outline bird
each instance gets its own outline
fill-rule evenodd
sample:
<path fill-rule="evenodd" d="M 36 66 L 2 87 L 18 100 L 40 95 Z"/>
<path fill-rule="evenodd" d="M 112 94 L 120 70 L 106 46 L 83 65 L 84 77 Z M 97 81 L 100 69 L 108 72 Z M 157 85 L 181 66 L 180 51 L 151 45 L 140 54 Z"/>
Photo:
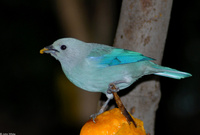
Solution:
<path fill-rule="evenodd" d="M 84 90 L 92 92 L 101 92 L 105 94 L 107 98 L 106 102 L 102 106 L 98 113 L 92 114 L 91 117 L 95 123 L 96 116 L 104 112 L 106 107 L 111 99 L 113 99 L 112 88 L 114 85 L 117 89 L 113 92 L 117 92 L 126 88 L 133 84 L 134 82 L 143 76 L 152 74 L 167 77 L 176 79 L 180 79 L 192 76 L 190 73 L 180 71 L 171 68 L 158 65 L 152 62 L 155 59 L 145 56 L 141 53 L 119 48 L 114 47 L 102 44 L 94 43 L 89 43 L 73 38 L 62 38 L 57 40 L 51 45 L 43 48 L 40 51 L 41 54 L 45 53 L 49 54 L 59 61 L 61 65 L 63 71 L 67 78 L 74 84 L 78 87 Z"/>

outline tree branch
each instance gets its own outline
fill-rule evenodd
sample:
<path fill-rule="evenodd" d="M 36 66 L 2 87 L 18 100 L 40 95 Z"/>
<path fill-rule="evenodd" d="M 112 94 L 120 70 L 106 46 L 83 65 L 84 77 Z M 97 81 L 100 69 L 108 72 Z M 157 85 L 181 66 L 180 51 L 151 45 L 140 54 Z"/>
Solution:
<path fill-rule="evenodd" d="M 114 46 L 117 47 L 128 49 L 139 52 L 145 55 L 156 59 L 155 63 L 160 64 L 162 59 L 165 41 L 167 34 L 172 4 L 172 0 L 123 0 L 121 11 L 120 18 L 116 35 Z M 155 115 L 161 95 L 160 92 L 160 87 L 158 79 L 152 78 L 153 77 L 147 78 L 144 82 L 145 76 L 132 91 L 121 98 L 122 101 L 126 107 L 129 112 L 133 108 L 135 108 L 134 116 L 144 121 L 144 126 L 147 133 L 154 134 L 154 129 Z"/>

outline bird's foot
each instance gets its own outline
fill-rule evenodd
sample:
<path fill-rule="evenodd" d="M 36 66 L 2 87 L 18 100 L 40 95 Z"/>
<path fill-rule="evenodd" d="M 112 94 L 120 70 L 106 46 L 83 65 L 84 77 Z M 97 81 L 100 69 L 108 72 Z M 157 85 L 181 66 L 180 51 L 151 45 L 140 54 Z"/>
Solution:
<path fill-rule="evenodd" d="M 110 83 L 108 88 L 107 93 L 118 92 L 120 90 L 116 85 L 115 83 Z"/>
<path fill-rule="evenodd" d="M 95 120 L 97 116 L 105 111 L 106 107 L 111 99 L 109 97 L 107 100 L 103 105 L 99 111 L 100 112 L 90 115 L 90 118 L 92 118 L 93 122 L 96 123 Z"/>
<path fill-rule="evenodd" d="M 127 82 L 123 80 L 118 80 L 120 81 L 116 81 L 109 84 L 108 88 L 107 93 L 109 93 L 109 94 L 113 92 L 117 92 L 120 91 L 119 87 L 115 86 L 122 83 L 127 83 Z"/>
<path fill-rule="evenodd" d="M 100 112 L 90 115 L 90 119 L 92 119 L 93 123 L 96 123 L 95 120 L 98 115 L 102 113 L 103 112 L 98 111 Z"/>
<path fill-rule="evenodd" d="M 94 120 L 93 121 L 93 123 L 97 123 L 95 121 L 95 119 L 98 114 L 96 113 L 91 115 L 90 114 L 90 119 Z"/>

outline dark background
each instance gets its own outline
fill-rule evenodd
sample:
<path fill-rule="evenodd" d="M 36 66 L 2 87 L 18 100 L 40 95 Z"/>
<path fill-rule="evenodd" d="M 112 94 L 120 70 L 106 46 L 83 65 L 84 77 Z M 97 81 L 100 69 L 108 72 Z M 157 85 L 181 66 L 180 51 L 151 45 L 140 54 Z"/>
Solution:
<path fill-rule="evenodd" d="M 56 91 L 55 82 L 55 78 L 57 70 L 61 71 L 59 63 L 48 56 L 39 54 L 39 50 L 55 41 L 55 40 L 64 36 L 62 29 L 60 25 L 55 6 L 55 1 L 39 0 L 0 0 L 0 20 L 1 70 L 0 108 L 0 133 L 15 133 L 18 135 L 36 135 L 66 134 L 70 133 L 79 134 L 80 127 L 63 121 L 60 115 L 60 106 L 59 97 Z M 179 81 L 162 77 L 161 80 L 162 96 L 156 118 L 155 135 L 163 134 L 161 135 L 169 134 L 173 135 L 178 134 L 184 135 L 189 134 L 200 134 L 199 122 L 200 120 L 200 75 L 199 67 L 200 63 L 200 12 L 200 1 L 196 0 L 189 2 L 184 0 L 182 1 L 174 1 L 171 16 L 168 34 L 163 60 L 163 65 L 191 73 L 193 77 L 185 79 Z M 117 13 L 119 13 L 121 1 L 115 4 Z M 87 7 L 92 7 L 92 2 L 88 0 L 90 5 Z M 88 8 L 88 12 L 93 9 Z M 115 21 L 117 23 L 118 16 Z"/>

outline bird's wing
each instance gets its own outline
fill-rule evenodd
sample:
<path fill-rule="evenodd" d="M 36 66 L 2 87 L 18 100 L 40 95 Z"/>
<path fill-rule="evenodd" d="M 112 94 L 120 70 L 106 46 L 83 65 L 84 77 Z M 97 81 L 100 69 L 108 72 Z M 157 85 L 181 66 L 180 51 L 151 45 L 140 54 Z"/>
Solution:
<path fill-rule="evenodd" d="M 95 55 L 91 56 L 90 54 L 90 59 L 92 59 L 99 62 L 97 63 L 103 66 L 111 66 L 125 64 L 137 62 L 141 61 L 150 60 L 154 60 L 154 59 L 147 57 L 141 54 L 142 53 L 135 52 L 128 50 L 116 48 L 112 48 L 112 50 L 109 50 L 109 52 L 105 50 L 105 54 L 102 50 L 101 53 L 101 55 L 97 56 L 98 55 L 94 56 Z M 100 51 L 99 49 L 98 51 Z M 94 52 L 93 53 L 94 55 Z"/>

